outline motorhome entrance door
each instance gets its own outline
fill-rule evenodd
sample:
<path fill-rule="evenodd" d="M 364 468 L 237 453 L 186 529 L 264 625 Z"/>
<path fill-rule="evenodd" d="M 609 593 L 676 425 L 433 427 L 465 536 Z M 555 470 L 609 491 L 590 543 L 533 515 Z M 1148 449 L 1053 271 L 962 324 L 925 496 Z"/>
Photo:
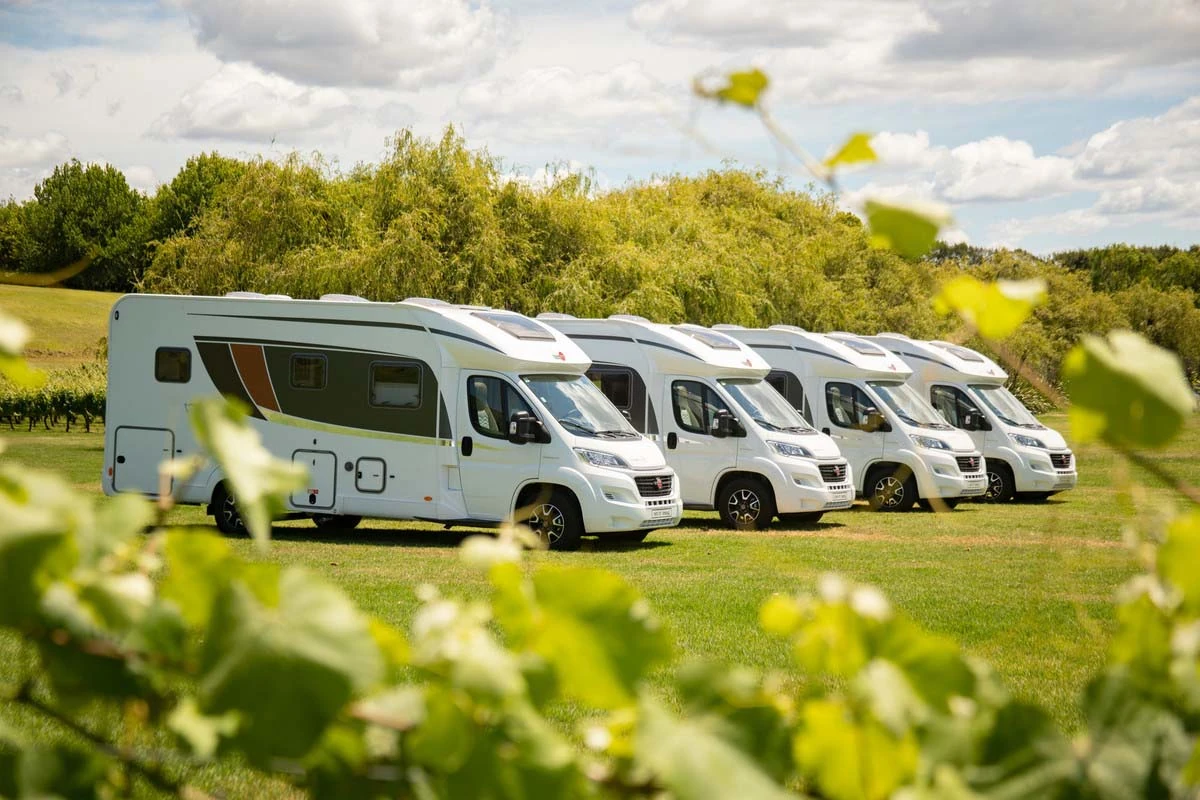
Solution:
<path fill-rule="evenodd" d="M 458 450 L 460 479 L 466 507 L 471 518 L 482 520 L 504 520 L 512 513 L 517 486 L 538 478 L 543 445 L 535 443 L 516 444 L 508 440 L 508 423 L 514 413 L 521 411 L 533 414 L 533 410 L 512 382 L 502 375 L 475 372 L 464 373 L 465 391 L 460 393 Z"/>

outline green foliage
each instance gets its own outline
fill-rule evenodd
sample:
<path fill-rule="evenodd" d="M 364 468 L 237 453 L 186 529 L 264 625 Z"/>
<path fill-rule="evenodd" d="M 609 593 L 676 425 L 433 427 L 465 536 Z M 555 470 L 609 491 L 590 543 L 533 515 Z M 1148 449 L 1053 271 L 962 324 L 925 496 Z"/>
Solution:
<path fill-rule="evenodd" d="M 1184 376 L 1178 357 L 1147 342 L 1143 337 L 1128 331 L 1113 331 L 1106 339 L 1089 335 L 1066 356 L 1063 373 L 1074 402 L 1070 410 L 1072 431 L 1078 441 L 1089 441 L 1100 438 L 1117 447 L 1160 447 L 1175 437 L 1196 401 Z"/>
<path fill-rule="evenodd" d="M 866 133 L 855 133 L 835 153 L 826 159 L 822 163 L 826 170 L 832 171 L 843 165 L 850 165 L 876 162 L 879 158 L 869 143 L 873 135 Z"/>
<path fill-rule="evenodd" d="M 880 200 L 867 200 L 864 210 L 872 233 L 871 241 L 874 246 L 891 249 L 908 258 L 919 258 L 932 248 L 940 230 L 949 224 L 949 217 L 943 210 L 900 205 Z"/>
<path fill-rule="evenodd" d="M 3 372 L 4 355 L 0 353 L 0 422 L 7 422 L 10 429 L 26 421 L 30 430 L 39 423 L 49 430 L 63 422 L 68 432 L 77 419 L 82 420 L 86 431 L 90 431 L 92 422 L 103 417 L 105 410 L 106 388 L 106 372 L 102 363 L 83 364 L 71 369 L 54 371 L 47 376 L 30 368 L 22 362 L 11 360 L 7 363 L 16 365 L 13 372 Z"/>
<path fill-rule="evenodd" d="M 707 86 L 703 81 L 697 80 L 693 86 L 693 90 L 698 96 L 722 102 L 727 102 L 753 109 L 759 105 L 762 93 L 769 87 L 769 78 L 760 70 L 755 68 L 750 70 L 732 72 L 722 77 L 721 81 L 716 86 Z"/>
<path fill-rule="evenodd" d="M 999 281 L 986 284 L 969 275 L 962 275 L 946 282 L 934 300 L 935 307 L 942 313 L 955 313 L 987 339 L 1002 340 L 1012 335 L 1030 315 L 1034 307 L 1045 301 L 1046 287 L 1044 280 L 1035 279 L 1023 281 Z"/>

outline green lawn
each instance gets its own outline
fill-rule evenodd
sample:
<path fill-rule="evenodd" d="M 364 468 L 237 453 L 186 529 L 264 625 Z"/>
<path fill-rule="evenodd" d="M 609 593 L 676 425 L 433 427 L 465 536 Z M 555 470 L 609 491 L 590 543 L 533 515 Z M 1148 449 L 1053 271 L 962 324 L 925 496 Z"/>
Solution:
<path fill-rule="evenodd" d="M 828 515 L 815 530 L 776 528 L 752 535 L 713 528 L 714 515 L 690 514 L 679 528 L 655 532 L 640 546 L 594 544 L 577 553 L 534 553 L 533 561 L 595 565 L 617 571 L 638 586 L 676 635 L 680 657 L 702 657 L 769 668 L 786 665 L 785 648 L 756 628 L 757 608 L 771 592 L 809 589 L 820 572 L 833 571 L 881 586 L 894 602 L 927 627 L 958 639 L 970 653 L 989 661 L 1017 695 L 1043 703 L 1068 728 L 1080 722 L 1075 702 L 1086 679 L 1101 666 L 1114 625 L 1113 601 L 1116 590 L 1136 569 L 1136 561 L 1124 545 L 1122 530 L 1172 500 L 1170 493 L 1131 471 L 1101 447 L 1080 449 L 1081 487 L 1041 504 L 963 505 L 948 515 L 916 511 L 895 515 L 871 513 L 861 502 L 853 511 Z M 270 557 L 286 564 L 301 564 L 339 583 L 365 610 L 406 628 L 416 604 L 414 588 L 425 581 L 464 596 L 481 596 L 486 589 L 481 574 L 460 564 L 455 547 L 469 531 L 444 531 L 435 525 L 370 521 L 350 534 L 320 533 L 306 521 L 277 524 Z M 4 432 L 10 459 L 63 472 L 81 489 L 97 492 L 102 458 L 102 433 Z M 1200 421 L 1194 419 L 1185 436 L 1159 456 L 1193 483 L 1200 483 Z M 0 638 L 0 684 L 15 682 L 31 662 L 18 656 L 13 639 Z M 233 793 L 259 778 L 236 770 L 221 772 L 216 783 Z M 197 507 L 172 511 L 173 523 L 205 525 L 210 522 Z M 256 557 L 248 539 L 235 542 L 245 557 Z M 1066 419 L 1052 415 L 1046 422 L 1063 430 Z M 560 717 L 566 722 L 575 714 L 567 708 Z M 1146 488 L 1130 487 L 1135 478 Z"/>
<path fill-rule="evenodd" d="M 25 356 L 36 366 L 48 368 L 67 367 L 94 360 L 101 338 L 106 337 L 108 313 L 120 294 L 79 290 L 0 285 L 0 310 L 25 322 L 31 329 L 33 335 Z"/>

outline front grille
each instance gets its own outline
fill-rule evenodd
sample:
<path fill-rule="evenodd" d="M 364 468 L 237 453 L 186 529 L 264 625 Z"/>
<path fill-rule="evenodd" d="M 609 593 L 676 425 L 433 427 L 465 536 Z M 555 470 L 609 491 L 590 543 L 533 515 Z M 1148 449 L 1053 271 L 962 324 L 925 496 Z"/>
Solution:
<path fill-rule="evenodd" d="M 961 472 L 966 473 L 972 473 L 979 472 L 981 468 L 981 458 L 978 456 L 961 456 L 956 458 L 957 463 Z"/>
<path fill-rule="evenodd" d="M 830 464 L 820 465 L 819 469 L 823 479 L 827 483 L 840 483 L 845 481 L 847 473 L 847 464 L 842 463 Z"/>
<path fill-rule="evenodd" d="M 663 475 L 659 476 L 639 476 L 634 478 L 637 485 L 639 492 L 643 497 L 657 497 L 669 495 L 672 490 L 672 485 L 673 477 L 670 475 Z"/>
<path fill-rule="evenodd" d="M 1050 459 L 1052 464 L 1056 469 L 1065 470 L 1071 468 L 1072 460 L 1072 454 L 1068 452 L 1069 453 L 1050 453 Z"/>

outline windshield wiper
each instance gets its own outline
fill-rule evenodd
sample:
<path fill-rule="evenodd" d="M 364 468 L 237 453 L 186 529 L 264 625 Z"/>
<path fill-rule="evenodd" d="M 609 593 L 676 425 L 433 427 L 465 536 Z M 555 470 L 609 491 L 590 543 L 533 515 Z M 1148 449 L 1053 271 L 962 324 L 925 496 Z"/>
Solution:
<path fill-rule="evenodd" d="M 773 424 L 759 417 L 751 417 L 751 420 L 770 431 L 781 431 L 785 429 Z"/>
<path fill-rule="evenodd" d="M 595 432 L 598 437 L 619 438 L 641 438 L 641 433 L 618 429 L 613 429 L 611 430 L 599 430 Z"/>
<path fill-rule="evenodd" d="M 782 429 L 783 431 L 800 434 L 812 434 L 817 432 L 816 429 L 808 426 L 790 426 Z"/>
<path fill-rule="evenodd" d="M 565 427 L 572 428 L 588 435 L 595 436 L 598 432 L 590 427 L 570 419 L 558 418 L 557 421 Z"/>

